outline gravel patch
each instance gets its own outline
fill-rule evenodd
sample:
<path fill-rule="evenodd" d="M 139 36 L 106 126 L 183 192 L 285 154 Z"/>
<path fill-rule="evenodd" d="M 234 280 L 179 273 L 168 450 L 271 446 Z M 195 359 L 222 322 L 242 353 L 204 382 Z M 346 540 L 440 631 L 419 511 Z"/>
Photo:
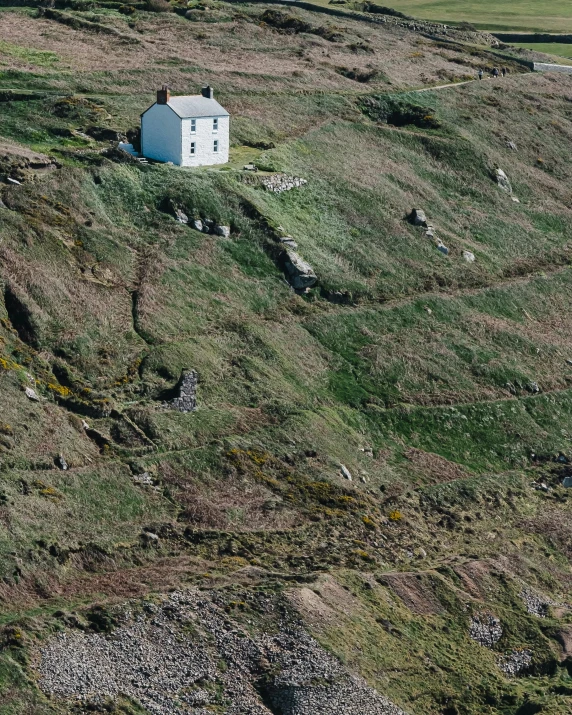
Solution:
<path fill-rule="evenodd" d="M 253 636 L 228 617 L 216 602 L 217 594 L 191 590 L 171 594 L 158 604 L 129 604 L 121 609 L 120 624 L 108 635 L 71 630 L 57 635 L 40 651 L 39 684 L 44 693 L 88 706 L 120 695 L 132 698 L 154 715 L 210 715 L 214 710 L 229 715 L 334 715 L 406 715 L 400 709 L 369 686 L 363 678 L 347 670 L 335 657 L 328 653 L 293 619 L 282 616 L 276 633 Z M 268 597 L 265 608 L 270 612 L 276 607 Z"/>

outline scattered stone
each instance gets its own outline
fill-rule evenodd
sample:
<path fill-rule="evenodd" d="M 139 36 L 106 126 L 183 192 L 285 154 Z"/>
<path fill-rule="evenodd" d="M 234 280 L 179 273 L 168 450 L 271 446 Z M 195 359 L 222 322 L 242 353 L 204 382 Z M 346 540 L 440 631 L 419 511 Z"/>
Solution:
<path fill-rule="evenodd" d="M 511 200 L 516 203 L 520 203 L 520 201 L 517 197 L 513 195 L 512 197 L 511 195 Z"/>
<path fill-rule="evenodd" d="M 509 194 L 512 194 L 512 187 L 508 178 L 505 172 L 501 169 L 497 168 L 495 173 L 497 184 L 502 190 Z"/>
<path fill-rule="evenodd" d="M 133 478 L 133 482 L 142 486 L 153 486 L 153 480 L 151 476 L 148 472 L 143 472 L 145 473 L 134 475 Z"/>
<path fill-rule="evenodd" d="M 186 369 L 182 371 L 180 379 L 175 388 L 176 396 L 164 403 L 165 407 L 179 412 L 186 413 L 193 412 L 196 408 L 196 389 L 198 381 L 198 375 L 196 371 Z"/>
<path fill-rule="evenodd" d="M 25 393 L 26 395 L 30 400 L 39 402 L 41 400 L 40 399 L 37 394 L 32 388 L 28 387 L 25 388 Z"/>
<path fill-rule="evenodd" d="M 229 226 L 219 225 L 215 225 L 214 229 L 214 233 L 219 236 L 226 238 L 230 238 L 230 228 Z"/>
<path fill-rule="evenodd" d="M 527 649 L 515 649 L 500 658 L 498 664 L 500 669 L 508 676 L 513 677 L 526 670 L 530 665 L 532 661 L 532 652 Z"/>
<path fill-rule="evenodd" d="M 531 381 L 526 387 L 527 390 L 532 393 L 535 394 L 539 393 L 540 389 L 537 383 L 533 381 Z"/>
<path fill-rule="evenodd" d="M 469 263 L 473 263 L 475 260 L 475 256 L 472 252 L 465 250 L 461 253 L 465 261 Z"/>
<path fill-rule="evenodd" d="M 428 228 L 427 219 L 424 211 L 420 209 L 412 209 L 410 216 L 410 220 L 413 225 L 418 226 L 422 226 Z"/>
<path fill-rule="evenodd" d="M 266 190 L 276 193 L 281 193 L 292 189 L 301 187 L 307 184 L 307 180 L 299 177 L 290 176 L 282 173 L 278 173 L 270 176 L 266 176 L 259 180 Z"/>
<path fill-rule="evenodd" d="M 60 469 L 64 471 L 68 470 L 68 466 L 67 462 L 62 454 L 60 454 L 54 459 L 56 466 Z"/>
<path fill-rule="evenodd" d="M 353 481 L 352 475 L 346 466 L 342 464 L 340 464 L 340 468 L 343 476 L 348 480 Z"/>
<path fill-rule="evenodd" d="M 317 281 L 317 277 L 311 265 L 304 260 L 301 256 L 292 250 L 285 250 L 285 267 L 290 283 L 295 290 L 304 290 L 314 285 Z"/>
<path fill-rule="evenodd" d="M 572 488 L 572 476 L 568 476 L 566 477 L 565 477 L 562 483 L 562 485 L 566 488 Z"/>
<path fill-rule="evenodd" d="M 528 612 L 531 614 L 544 619 L 548 614 L 549 607 L 556 604 L 549 599 L 530 588 L 525 586 L 522 590 L 519 595 L 523 601 Z"/>
<path fill-rule="evenodd" d="M 202 232 L 205 233 L 211 233 L 214 229 L 214 221 L 210 219 L 207 218 L 202 221 Z"/>
<path fill-rule="evenodd" d="M 429 226 L 426 231 L 424 235 L 428 238 L 434 238 L 435 234 L 434 232 L 434 228 L 431 226 Z"/>
<path fill-rule="evenodd" d="M 437 250 L 444 254 L 444 255 L 448 255 L 449 254 L 449 250 L 445 245 L 440 242 L 440 243 L 437 244 Z"/>
<path fill-rule="evenodd" d="M 7 177 L 7 182 L 14 185 L 21 185 L 21 182 L 17 180 L 10 177 Z"/>
<path fill-rule="evenodd" d="M 513 141 L 507 140 L 506 142 L 506 146 L 510 149 L 514 151 L 517 151 L 517 146 Z"/>
<path fill-rule="evenodd" d="M 469 637 L 484 647 L 491 648 L 499 641 L 502 636 L 503 632 L 499 619 L 490 614 L 483 613 L 479 614 L 475 614 L 471 619 L 469 630 Z"/>
<path fill-rule="evenodd" d="M 293 618 L 283 618 L 277 631 L 253 634 L 227 615 L 220 593 L 191 590 L 170 594 L 158 603 L 125 604 L 110 633 L 92 632 L 66 628 L 41 648 L 38 666 L 40 689 L 51 697 L 71 700 L 82 712 L 104 711 L 98 706 L 121 695 L 136 702 L 151 715 L 181 715 L 192 712 L 201 715 L 220 709 L 220 702 L 229 703 L 228 714 L 268 715 L 279 712 L 284 715 L 405 715 L 402 711 L 324 649 Z M 262 594 L 256 604 L 259 610 L 270 613 L 277 611 L 281 603 Z M 262 675 L 264 679 L 264 703 L 257 689 Z"/>
<path fill-rule="evenodd" d="M 566 362 L 567 364 L 572 366 L 572 359 L 566 359 Z"/>
<path fill-rule="evenodd" d="M 423 559 L 427 558 L 427 554 L 425 550 L 421 547 L 420 546 L 417 550 L 416 548 L 415 554 L 418 558 Z"/>
<path fill-rule="evenodd" d="M 204 231 L 203 230 L 203 224 L 201 220 L 199 219 L 192 219 L 190 223 L 191 227 L 196 230 L 200 232 Z"/>

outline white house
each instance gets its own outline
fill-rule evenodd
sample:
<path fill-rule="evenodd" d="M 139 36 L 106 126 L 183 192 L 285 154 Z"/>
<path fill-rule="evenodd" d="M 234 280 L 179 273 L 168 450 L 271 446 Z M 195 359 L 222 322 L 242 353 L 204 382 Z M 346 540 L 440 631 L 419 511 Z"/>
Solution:
<path fill-rule="evenodd" d="M 209 86 L 203 86 L 200 95 L 182 96 L 171 96 L 168 86 L 163 85 L 162 89 L 157 91 L 157 101 L 141 115 L 141 156 L 182 166 L 199 166 L 221 164 L 228 162 L 229 152 L 229 113 L 213 98 L 213 89 Z"/>

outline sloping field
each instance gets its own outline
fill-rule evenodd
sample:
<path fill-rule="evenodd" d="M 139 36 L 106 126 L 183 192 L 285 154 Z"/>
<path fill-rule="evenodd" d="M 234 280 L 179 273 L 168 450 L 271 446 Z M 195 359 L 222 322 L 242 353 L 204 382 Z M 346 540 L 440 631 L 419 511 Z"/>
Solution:
<path fill-rule="evenodd" d="M 566 715 L 572 707 L 570 494 L 572 411 L 570 141 L 572 137 L 571 76 L 530 74 L 517 53 L 498 54 L 475 33 L 436 38 L 395 24 L 377 25 L 289 8 L 211 2 L 172 12 L 148 12 L 137 7 L 55 8 L 49 17 L 29 8 L 3 9 L 0 26 L 0 715 L 275 713 L 285 715 L 368 712 L 385 715 Z M 115 148 L 165 82 L 177 93 L 194 93 L 207 80 L 232 116 L 230 165 L 196 170 L 132 161 Z M 315 287 L 297 294 L 288 283 L 279 237 L 290 236 L 318 276 Z M 169 409 L 180 377 L 189 368 L 198 371 L 197 410 L 188 414 Z M 306 185 L 281 193 L 267 191 L 258 178 L 275 174 L 304 177 Z M 201 232 L 175 219 L 179 214 L 229 227 L 230 237 Z M 473 81 L 478 68 L 509 67 L 505 79 Z M 431 231 L 410 221 L 413 208 L 424 210 Z M 245 159 L 259 165 L 261 175 L 241 170 Z M 509 177 L 510 191 L 497 182 L 499 168 Z"/>

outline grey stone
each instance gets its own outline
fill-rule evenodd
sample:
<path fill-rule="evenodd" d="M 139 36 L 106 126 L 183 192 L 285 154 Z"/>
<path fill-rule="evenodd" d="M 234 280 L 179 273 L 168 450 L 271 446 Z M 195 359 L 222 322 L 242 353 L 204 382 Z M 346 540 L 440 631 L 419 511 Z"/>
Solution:
<path fill-rule="evenodd" d="M 512 195 L 512 187 L 510 182 L 505 172 L 501 169 L 497 167 L 495 174 L 496 179 L 498 187 L 507 193 Z"/>
<path fill-rule="evenodd" d="M 565 477 L 562 483 L 563 486 L 567 488 L 572 488 L 572 476 L 568 476 L 566 477 Z"/>
<path fill-rule="evenodd" d="M 219 236 L 226 238 L 230 238 L 230 227 L 222 225 L 216 225 L 214 228 L 214 233 Z"/>
<path fill-rule="evenodd" d="M 288 247 L 293 248 L 297 248 L 298 246 L 297 242 L 291 237 L 289 236 L 283 236 L 278 239 L 280 243 Z"/>
<path fill-rule="evenodd" d="M 126 603 L 117 614 L 119 623 L 109 635 L 70 629 L 60 632 L 42 646 L 38 659 L 39 687 L 56 701 L 66 699 L 74 701 L 81 711 L 94 710 L 108 698 L 114 700 L 120 695 L 134 700 L 152 715 L 181 715 L 192 712 L 201 715 L 215 709 L 220 697 L 228 704 L 227 715 L 269 715 L 276 712 L 288 715 L 405 715 L 392 702 L 369 686 L 362 677 L 350 671 L 306 632 L 294 618 L 284 616 L 277 631 L 252 635 L 225 612 L 220 592 L 191 589 L 170 594 L 157 603 Z M 262 595 L 256 605 L 261 612 L 275 613 L 282 603 Z M 262 672 L 266 676 L 264 704 L 256 688 Z"/>
<path fill-rule="evenodd" d="M 513 141 L 507 140 L 506 142 L 506 146 L 510 149 L 514 151 L 517 151 L 517 146 Z"/>
<path fill-rule="evenodd" d="M 532 661 L 532 652 L 527 649 L 515 649 L 500 658 L 498 662 L 499 668 L 507 675 L 513 677 L 526 670 L 530 665 Z"/>
<path fill-rule="evenodd" d="M 485 613 L 475 614 L 471 619 L 469 630 L 469 637 L 484 647 L 491 648 L 499 641 L 502 636 L 503 632 L 499 619 L 492 615 Z"/>
<path fill-rule="evenodd" d="M 175 388 L 176 396 L 164 404 L 165 407 L 179 412 L 186 413 L 193 412 L 196 408 L 196 389 L 198 381 L 198 374 L 193 370 L 182 370 L 180 379 Z"/>
<path fill-rule="evenodd" d="M 462 254 L 465 261 L 471 263 L 475 262 L 475 256 L 472 252 L 465 250 L 464 250 Z"/>
<path fill-rule="evenodd" d="M 7 182 L 12 184 L 15 185 L 21 185 L 21 182 L 17 180 L 10 177 L 7 177 Z"/>
<path fill-rule="evenodd" d="M 445 255 L 447 255 L 449 254 L 449 250 L 444 244 L 440 243 L 437 246 L 437 250 L 438 250 Z"/>
<path fill-rule="evenodd" d="M 417 226 L 421 226 L 428 227 L 426 215 L 424 211 L 420 209 L 413 209 L 410 215 L 410 219 L 413 224 Z"/>
<path fill-rule="evenodd" d="M 269 176 L 265 176 L 260 179 L 260 182 L 266 190 L 276 193 L 280 193 L 291 190 L 295 188 L 299 188 L 307 184 L 307 180 L 299 177 L 290 176 L 282 173 L 278 173 Z"/>
<path fill-rule="evenodd" d="M 54 461 L 55 461 L 56 466 L 58 466 L 62 471 L 68 470 L 68 466 L 67 462 L 62 454 L 59 454 Z"/>
<path fill-rule="evenodd" d="M 151 476 L 148 472 L 143 472 L 145 473 L 134 475 L 133 478 L 133 482 L 140 485 L 145 486 L 153 486 L 153 480 Z"/>
<path fill-rule="evenodd" d="M 353 480 L 352 475 L 348 469 L 344 464 L 340 464 L 340 468 L 343 476 L 348 480 L 351 481 Z"/>
<path fill-rule="evenodd" d="M 29 387 L 25 387 L 25 393 L 26 395 L 30 400 L 39 402 L 41 400 L 40 399 L 34 390 Z"/>
<path fill-rule="evenodd" d="M 202 229 L 203 233 L 210 233 L 213 231 L 214 227 L 214 221 L 210 219 L 204 219 L 202 222 Z"/>
<path fill-rule="evenodd" d="M 175 218 L 179 223 L 184 224 L 188 224 L 189 219 L 187 215 L 180 209 L 178 208 L 174 208 Z"/>
<path fill-rule="evenodd" d="M 303 290 L 312 286 L 317 282 L 317 277 L 311 265 L 304 260 L 301 256 L 292 250 L 285 250 L 285 267 L 290 283 L 295 290 Z"/>
<path fill-rule="evenodd" d="M 194 229 L 201 232 L 203 231 L 203 224 L 201 220 L 199 219 L 192 219 L 190 222 L 190 226 Z"/>

